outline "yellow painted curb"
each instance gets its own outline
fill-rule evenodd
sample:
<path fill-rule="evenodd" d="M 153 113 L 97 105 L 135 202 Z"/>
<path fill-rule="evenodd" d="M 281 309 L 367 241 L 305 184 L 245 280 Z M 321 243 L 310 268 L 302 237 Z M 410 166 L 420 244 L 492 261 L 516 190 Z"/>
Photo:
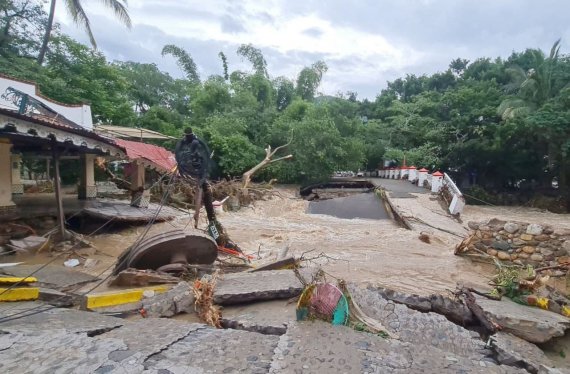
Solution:
<path fill-rule="evenodd" d="M 39 288 L 34 288 L 23 287 L 19 288 L 15 288 L 11 289 L 4 288 L 0 288 L 0 301 L 19 301 L 34 300 L 38 299 L 39 295 Z"/>
<path fill-rule="evenodd" d="M 113 306 L 137 302 L 142 299 L 144 291 L 153 291 L 157 293 L 162 293 L 167 291 L 170 287 L 162 286 L 155 286 L 153 287 L 148 287 L 136 289 L 130 289 L 112 292 L 107 292 L 103 293 L 86 295 L 83 302 L 83 308 L 90 309 Z"/>
<path fill-rule="evenodd" d="M 33 277 L 28 277 L 24 278 L 20 277 L 0 277 L 0 284 L 5 284 L 26 283 L 32 283 L 37 282 L 37 278 Z"/>

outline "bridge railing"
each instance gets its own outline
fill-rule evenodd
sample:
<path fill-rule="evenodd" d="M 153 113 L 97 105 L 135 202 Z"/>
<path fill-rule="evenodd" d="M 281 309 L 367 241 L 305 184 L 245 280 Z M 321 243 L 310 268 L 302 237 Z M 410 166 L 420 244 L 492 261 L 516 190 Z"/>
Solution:
<path fill-rule="evenodd" d="M 431 173 L 425 169 L 417 170 L 417 179 L 415 176 L 410 182 L 426 188 L 430 189 L 432 193 L 443 194 L 445 193 L 446 201 L 449 201 L 448 210 L 453 215 L 459 214 L 463 211 L 465 204 L 465 199 L 462 193 L 450 176 L 446 173 L 435 172 Z M 391 179 L 400 179 L 405 175 L 409 175 L 409 169 L 403 168 L 392 168 L 388 169 L 377 170 L 377 174 L 382 178 Z M 422 183 L 427 180 L 426 184 Z"/>

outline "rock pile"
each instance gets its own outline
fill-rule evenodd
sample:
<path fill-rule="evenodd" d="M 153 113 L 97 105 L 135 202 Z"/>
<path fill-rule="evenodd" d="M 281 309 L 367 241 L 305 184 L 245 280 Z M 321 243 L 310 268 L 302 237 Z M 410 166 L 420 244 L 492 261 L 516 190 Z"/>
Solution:
<path fill-rule="evenodd" d="M 570 262 L 570 229 L 554 230 L 551 226 L 516 222 L 508 222 L 495 219 L 485 222 L 468 222 L 468 227 L 472 230 L 469 236 L 457 246 L 455 253 L 470 252 L 482 252 L 503 261 L 509 261 L 523 265 L 529 264 L 535 267 L 541 267 L 554 266 Z"/>

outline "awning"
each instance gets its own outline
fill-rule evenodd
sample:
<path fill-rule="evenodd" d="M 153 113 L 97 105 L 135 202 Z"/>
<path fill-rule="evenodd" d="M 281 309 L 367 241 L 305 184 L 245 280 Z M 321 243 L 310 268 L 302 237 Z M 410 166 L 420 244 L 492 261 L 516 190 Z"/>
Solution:
<path fill-rule="evenodd" d="M 118 146 L 125 149 L 128 159 L 140 162 L 147 167 L 163 172 L 171 172 L 176 165 L 175 157 L 173 153 L 162 147 L 154 145 L 120 139 L 116 139 L 115 141 Z"/>
<path fill-rule="evenodd" d="M 146 129 L 142 128 L 107 125 L 97 125 L 94 129 L 95 132 L 102 134 L 110 135 L 114 137 L 132 139 L 176 139 L 174 137 L 162 134 L 156 131 Z"/>

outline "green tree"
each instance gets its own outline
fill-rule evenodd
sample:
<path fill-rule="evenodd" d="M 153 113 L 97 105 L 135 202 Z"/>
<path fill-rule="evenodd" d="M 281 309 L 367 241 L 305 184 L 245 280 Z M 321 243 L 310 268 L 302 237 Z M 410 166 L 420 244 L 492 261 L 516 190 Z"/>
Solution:
<path fill-rule="evenodd" d="M 194 61 L 188 52 L 182 48 L 172 44 L 169 44 L 164 46 L 161 53 L 163 57 L 168 54 L 173 56 L 177 59 L 177 63 L 179 67 L 183 70 L 186 75 L 187 79 L 192 83 L 200 83 L 200 79 L 197 71 L 197 67 Z"/>
<path fill-rule="evenodd" d="M 316 94 L 317 94 L 317 90 L 320 85 L 323 75 L 328 71 L 328 67 L 324 61 L 317 61 L 310 67 L 305 67 L 299 74 L 297 78 L 297 83 L 296 87 L 297 95 L 304 100 L 313 100 Z"/>
<path fill-rule="evenodd" d="M 74 22 L 84 28 L 88 35 L 91 43 L 95 49 L 97 45 L 91 29 L 91 23 L 83 7 L 83 2 L 80 0 L 66 0 L 65 4 L 68 12 L 71 16 Z M 48 45 L 52 31 L 55 12 L 56 0 L 50 0 L 50 9 L 44 35 L 37 60 L 38 64 L 43 64 L 44 58 L 48 48 Z M 129 28 L 131 27 L 131 20 L 127 10 L 126 1 L 118 0 L 105 0 L 101 2 L 113 11 L 113 12 L 118 19 Z"/>
<path fill-rule="evenodd" d="M 267 63 L 260 49 L 256 48 L 251 44 L 243 44 L 237 49 L 237 54 L 248 60 L 253 66 L 255 73 L 268 78 Z"/>

